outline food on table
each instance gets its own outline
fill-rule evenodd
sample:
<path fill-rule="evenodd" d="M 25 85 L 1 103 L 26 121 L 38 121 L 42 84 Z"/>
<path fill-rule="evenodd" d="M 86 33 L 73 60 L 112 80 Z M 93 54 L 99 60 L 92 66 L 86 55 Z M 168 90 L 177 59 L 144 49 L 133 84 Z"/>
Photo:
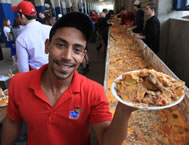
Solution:
<path fill-rule="evenodd" d="M 12 78 L 14 75 L 13 73 L 8 73 L 7 75 Z"/>
<path fill-rule="evenodd" d="M 1 87 L 0 90 L 0 107 L 5 106 L 7 106 L 8 102 L 8 89 L 7 89 L 3 91 Z"/>
<path fill-rule="evenodd" d="M 4 90 L 5 97 L 6 96 L 8 96 L 8 89 Z"/>
<path fill-rule="evenodd" d="M 3 96 L 3 91 L 1 87 L 0 90 L 0 97 L 1 99 L 4 95 Z"/>
<path fill-rule="evenodd" d="M 133 112 L 129 120 L 128 129 L 128 135 L 123 144 L 121 145 L 153 145 L 151 144 L 158 145 L 184 145 L 189 144 L 189 126 L 182 115 L 180 107 L 181 104 L 170 108 L 161 110 L 150 111 L 140 110 Z M 144 69 L 145 68 L 149 69 L 156 68 L 156 65 L 151 65 L 152 63 L 145 57 L 146 55 L 143 56 L 143 52 L 140 51 L 140 47 L 144 47 L 139 45 L 138 45 L 132 37 L 124 29 L 120 24 L 121 23 L 115 20 L 115 24 L 110 30 L 110 34 L 118 41 L 116 41 L 109 37 L 109 47 L 108 51 L 109 55 L 109 63 L 107 69 L 107 86 L 106 90 L 108 98 L 110 105 L 110 111 L 114 114 L 117 103 L 117 99 L 113 95 L 111 89 L 112 83 L 115 79 L 119 75 L 129 71 L 136 70 Z M 133 43 L 135 48 L 133 48 Z"/>

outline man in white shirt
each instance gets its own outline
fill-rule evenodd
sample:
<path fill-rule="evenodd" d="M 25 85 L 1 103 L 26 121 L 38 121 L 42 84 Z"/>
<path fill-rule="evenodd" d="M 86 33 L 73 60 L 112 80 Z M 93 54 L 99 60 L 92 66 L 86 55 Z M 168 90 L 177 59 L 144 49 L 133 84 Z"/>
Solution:
<path fill-rule="evenodd" d="M 44 25 L 36 21 L 36 15 L 37 13 L 35 8 L 31 2 L 26 1 L 22 1 L 16 6 L 12 7 L 13 12 L 18 12 L 19 18 L 23 26 L 24 24 L 25 26 L 21 34 L 17 37 L 16 42 L 17 63 L 17 65 L 20 73 L 21 72 L 26 72 L 34 69 L 38 69 L 42 66 L 48 62 L 48 56 L 45 52 L 45 40 L 49 38 L 49 34 L 51 27 L 51 26 Z"/>

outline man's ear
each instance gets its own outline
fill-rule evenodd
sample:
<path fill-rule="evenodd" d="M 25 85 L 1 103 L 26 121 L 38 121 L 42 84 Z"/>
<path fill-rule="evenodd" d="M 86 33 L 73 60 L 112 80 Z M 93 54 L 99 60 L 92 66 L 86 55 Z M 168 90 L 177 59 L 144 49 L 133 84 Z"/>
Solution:
<path fill-rule="evenodd" d="M 82 58 L 80 63 L 82 63 L 84 58 L 85 58 L 86 53 L 87 55 L 87 51 L 86 48 L 82 54 Z"/>
<path fill-rule="evenodd" d="M 49 46 L 50 42 L 49 39 L 46 39 L 45 44 L 45 53 L 48 54 L 49 52 Z"/>
<path fill-rule="evenodd" d="M 20 14 L 21 19 L 26 19 L 25 15 L 24 14 Z"/>
<path fill-rule="evenodd" d="M 87 50 L 85 49 L 83 53 L 84 57 L 87 53 Z"/>

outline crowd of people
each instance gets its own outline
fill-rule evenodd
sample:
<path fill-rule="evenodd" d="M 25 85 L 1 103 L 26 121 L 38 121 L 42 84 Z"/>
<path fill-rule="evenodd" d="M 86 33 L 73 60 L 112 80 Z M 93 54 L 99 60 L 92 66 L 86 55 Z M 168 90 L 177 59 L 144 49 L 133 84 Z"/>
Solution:
<path fill-rule="evenodd" d="M 11 9 L 19 15 L 14 22 L 13 27 L 10 27 L 10 20 L 5 19 L 3 23 L 3 28 L 7 44 L 11 49 L 11 53 L 20 73 L 16 74 L 11 80 L 9 87 L 9 102 L 7 108 L 7 115 L 3 122 L 2 139 L 2 145 L 13 145 L 22 125 L 23 119 L 28 127 L 28 144 L 37 145 L 49 145 L 53 144 L 62 145 L 88 145 L 90 138 L 90 126 L 92 126 L 96 135 L 99 144 L 108 145 L 121 145 L 127 134 L 128 120 L 131 114 L 135 109 L 131 107 L 118 103 L 116 109 L 114 116 L 110 113 L 109 106 L 103 86 L 83 76 L 76 71 L 80 65 L 87 67 L 89 61 L 87 54 L 87 43 L 94 37 L 99 37 L 101 40 L 101 45 L 96 50 L 105 58 L 108 36 L 108 28 L 114 24 L 108 20 L 113 16 L 121 19 L 121 24 L 131 27 L 137 38 L 143 39 L 156 54 L 159 49 L 159 22 L 155 14 L 155 4 L 148 4 L 145 9 L 145 13 L 149 17 L 143 29 L 144 19 L 144 13 L 140 6 L 142 5 L 139 0 L 133 1 L 133 7 L 137 14 L 130 12 L 122 7 L 117 15 L 111 10 L 104 9 L 99 15 L 93 10 L 89 16 L 79 12 L 74 12 L 68 13 L 62 16 L 55 22 L 50 16 L 45 16 L 41 11 L 38 15 L 40 20 L 37 22 L 37 12 L 33 4 L 27 1 L 23 1 Z"/>
<path fill-rule="evenodd" d="M 141 39 L 150 47 L 153 52 L 157 54 L 159 51 L 159 47 L 160 27 L 160 23 L 157 17 L 156 16 L 156 5 L 152 3 L 147 4 L 143 11 L 142 7 L 141 9 L 141 4 L 140 0 L 134 0 L 132 4 L 133 11 L 129 11 L 124 7 L 120 8 L 120 9 L 116 15 L 113 10 L 111 10 L 103 9 L 101 13 L 97 14 L 94 10 L 90 12 L 90 16 L 92 20 L 95 25 L 96 30 L 94 35 L 92 36 L 96 37 L 100 37 L 102 41 L 100 46 L 98 48 L 97 46 L 97 50 L 101 55 L 105 56 L 106 55 L 106 51 L 108 35 L 108 28 L 113 24 L 108 21 L 112 16 L 121 19 L 121 25 L 126 25 L 131 28 L 128 28 L 134 32 L 137 39 Z M 144 22 L 144 17 L 146 14 L 147 20 L 145 24 Z"/>

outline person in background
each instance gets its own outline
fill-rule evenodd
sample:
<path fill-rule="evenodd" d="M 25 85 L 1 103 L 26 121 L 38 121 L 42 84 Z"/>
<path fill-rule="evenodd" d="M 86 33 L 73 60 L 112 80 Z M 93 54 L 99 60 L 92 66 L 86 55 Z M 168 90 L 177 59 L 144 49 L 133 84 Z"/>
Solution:
<path fill-rule="evenodd" d="M 15 44 L 13 40 L 13 36 L 11 32 L 10 20 L 6 18 L 3 20 L 3 31 L 5 38 L 5 42 L 8 48 L 9 46 L 11 50 L 11 57 L 13 61 L 13 64 L 16 64 L 16 51 Z"/>
<path fill-rule="evenodd" d="M 20 73 L 21 72 L 27 72 L 34 69 L 38 69 L 43 65 L 47 63 L 48 63 L 48 55 L 44 53 L 45 49 L 45 40 L 49 37 L 49 33 L 51 28 L 51 26 L 41 24 L 40 22 L 36 21 L 36 15 L 37 13 L 35 8 L 31 2 L 26 1 L 22 1 L 16 6 L 12 8 L 14 12 L 18 12 L 18 14 L 20 21 L 22 25 L 25 25 L 21 34 L 17 37 L 16 41 L 17 61 L 17 65 Z"/>
<path fill-rule="evenodd" d="M 113 25 L 110 23 L 108 23 L 108 18 L 112 17 L 111 16 L 111 11 L 110 13 L 105 14 L 108 15 L 110 14 L 110 16 L 106 17 L 107 16 L 103 17 L 99 17 L 98 21 L 96 25 L 96 29 L 100 37 L 101 41 L 101 43 L 99 47 L 97 47 L 97 51 L 104 57 L 106 57 L 106 52 L 108 40 L 108 34 L 109 26 Z"/>
<path fill-rule="evenodd" d="M 146 22 L 144 30 L 143 35 L 137 34 L 135 34 L 136 38 L 143 39 L 146 44 L 151 48 L 153 52 L 157 54 L 159 52 L 159 48 L 160 32 L 160 23 L 157 17 L 155 16 L 156 8 L 155 4 L 151 3 L 149 5 L 148 3 L 145 9 L 145 14 L 147 15 L 148 19 Z"/>
<path fill-rule="evenodd" d="M 104 18 L 105 18 L 108 12 L 108 10 L 107 9 L 103 9 L 101 13 L 100 12 L 99 17 Z"/>
<path fill-rule="evenodd" d="M 98 21 L 98 17 L 99 17 L 95 10 L 92 10 L 90 14 L 90 16 L 94 24 L 96 24 Z"/>
<path fill-rule="evenodd" d="M 142 33 L 143 32 L 144 18 L 144 12 L 141 8 L 141 4 L 140 0 L 135 0 L 133 3 L 133 8 L 136 12 L 134 24 L 133 24 L 135 27 L 133 30 L 134 33 Z"/>
<path fill-rule="evenodd" d="M 39 11 L 38 15 L 39 17 L 39 21 L 43 24 L 44 23 L 45 15 L 42 11 Z"/>
<path fill-rule="evenodd" d="M 122 7 L 119 13 L 114 16 L 116 17 L 120 17 L 121 19 L 121 25 L 127 25 L 131 26 L 134 22 L 135 16 L 133 12 L 130 12 L 123 7 Z"/>
<path fill-rule="evenodd" d="M 113 10 L 109 10 L 105 18 L 106 18 L 107 21 L 111 19 L 109 18 L 113 17 L 111 16 L 114 15 L 114 11 Z"/>
<path fill-rule="evenodd" d="M 43 24 L 50 25 L 48 26 L 53 26 L 55 22 L 54 18 L 51 16 L 46 16 L 43 21 Z"/>
<path fill-rule="evenodd" d="M 13 40 L 15 43 L 16 39 L 22 31 L 24 27 L 22 26 L 20 21 L 18 17 L 16 17 L 14 21 L 13 25 L 11 29 L 13 36 L 14 39 Z"/>
<path fill-rule="evenodd" d="M 28 145 L 90 145 L 90 126 L 92 126 L 98 141 L 99 145 L 122 145 L 123 140 L 126 138 L 128 126 L 128 121 L 131 114 L 135 109 L 118 102 L 113 119 L 109 109 L 109 106 L 105 91 L 103 86 L 77 73 L 76 70 L 82 61 L 86 53 L 85 47 L 90 38 L 93 30 L 92 22 L 88 16 L 82 13 L 76 12 L 68 13 L 58 20 L 52 28 L 50 34 L 50 38 L 45 43 L 46 47 L 45 52 L 49 54 L 49 63 L 41 67 L 40 69 L 24 73 L 17 73 L 11 80 L 9 87 L 9 101 L 7 109 L 7 115 L 3 122 L 2 135 L 2 141 L 1 145 L 13 145 L 23 119 L 28 123 Z"/>
<path fill-rule="evenodd" d="M 71 12 L 78 12 L 78 7 L 76 3 L 72 3 L 72 5 L 70 9 Z"/>

